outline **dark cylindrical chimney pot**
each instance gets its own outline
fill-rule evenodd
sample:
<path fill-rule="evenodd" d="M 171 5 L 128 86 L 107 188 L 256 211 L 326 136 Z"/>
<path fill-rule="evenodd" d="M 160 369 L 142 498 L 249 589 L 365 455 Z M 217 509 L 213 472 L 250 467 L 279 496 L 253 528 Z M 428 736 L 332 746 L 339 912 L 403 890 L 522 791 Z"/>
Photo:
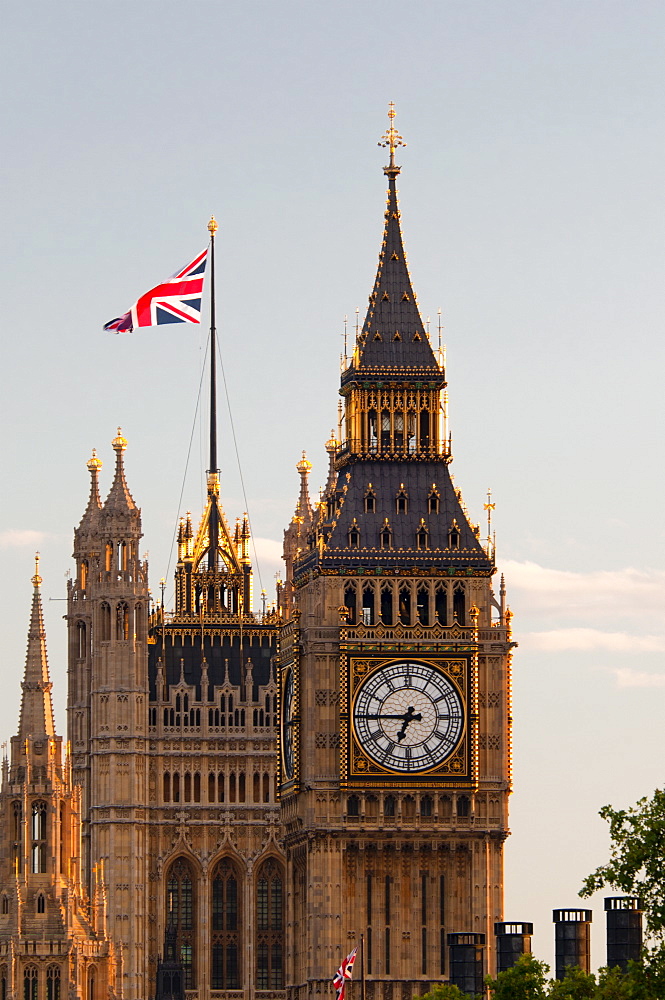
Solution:
<path fill-rule="evenodd" d="M 467 932 L 469 933 L 448 933 L 447 938 L 449 950 L 450 966 L 450 982 L 462 991 L 472 996 L 484 992 L 484 955 L 485 933 Z"/>
<path fill-rule="evenodd" d="M 592 919 L 592 911 L 584 909 L 559 909 L 553 911 L 553 918 L 555 925 L 555 974 L 557 979 L 564 979 L 566 968 L 570 966 L 578 966 L 587 974 L 590 970 L 590 926 Z"/>
<path fill-rule="evenodd" d="M 606 897 L 603 905 L 605 905 L 607 928 L 607 966 L 611 968 L 618 967 L 626 973 L 629 960 L 639 961 L 642 947 L 642 920 L 643 904 L 639 897 L 630 896 Z"/>
<path fill-rule="evenodd" d="M 512 967 L 522 954 L 531 953 L 531 937 L 533 933 L 533 924 L 517 922 L 498 922 L 493 925 L 496 939 L 497 974 Z"/>

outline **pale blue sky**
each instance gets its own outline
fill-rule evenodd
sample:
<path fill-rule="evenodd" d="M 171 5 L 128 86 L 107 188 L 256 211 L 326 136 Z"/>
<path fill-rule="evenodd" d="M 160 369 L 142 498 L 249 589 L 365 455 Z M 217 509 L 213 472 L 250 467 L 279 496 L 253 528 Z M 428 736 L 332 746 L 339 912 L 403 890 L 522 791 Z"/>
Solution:
<path fill-rule="evenodd" d="M 249 505 L 266 587 L 272 587 L 276 553 L 297 496 L 296 463 L 304 447 L 313 462 L 313 488 L 325 481 L 325 441 L 335 421 L 343 317 L 364 309 L 373 282 L 382 226 L 384 152 L 376 147 L 392 99 L 408 148 L 401 152 L 400 203 L 412 276 L 424 316 L 444 310 L 456 480 L 476 521 L 489 485 L 494 493 L 500 569 L 505 569 L 520 647 L 515 658 L 515 789 L 507 864 L 506 918 L 536 923 L 535 951 L 552 960 L 551 908 L 574 905 L 582 877 L 605 857 L 607 843 L 599 806 L 630 803 L 662 781 L 665 672 L 662 396 L 665 232 L 663 201 L 665 7 L 659 2 L 529 2 L 295 3 L 96 2 L 3 4 L 0 74 L 3 348 L 3 480 L 0 533 L 4 692 L 0 721 L 6 738 L 15 731 L 29 608 L 33 550 L 40 547 L 50 654 L 60 733 L 65 730 L 64 574 L 71 565 L 71 533 L 86 503 L 90 449 L 98 447 L 108 490 L 115 427 L 124 427 L 129 485 L 141 507 L 153 589 L 166 571 L 194 413 L 205 334 L 184 325 L 115 338 L 100 327 L 205 246 L 210 212 L 218 216 L 218 324 Z M 220 428 L 224 504 L 231 520 L 245 508 L 225 412 Z M 198 430 L 182 509 L 200 510 L 203 458 Z M 594 961 L 603 961 L 603 904 L 595 903 Z"/>

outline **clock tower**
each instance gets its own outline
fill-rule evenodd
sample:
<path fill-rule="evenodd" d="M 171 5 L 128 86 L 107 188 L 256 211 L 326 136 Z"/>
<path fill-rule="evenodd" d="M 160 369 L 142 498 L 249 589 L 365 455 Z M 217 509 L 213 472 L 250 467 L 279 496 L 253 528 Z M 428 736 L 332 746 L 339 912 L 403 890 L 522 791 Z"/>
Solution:
<path fill-rule="evenodd" d="M 417 306 L 405 257 L 397 197 L 395 151 L 402 144 L 391 108 L 383 143 L 389 150 L 387 206 L 377 273 L 365 321 L 340 378 L 344 412 L 340 440 L 327 442 L 331 470 L 320 503 L 313 509 L 301 499 L 284 541 L 288 578 L 283 589 L 280 685 L 281 809 L 287 859 L 287 983 L 290 1000 L 332 991 L 331 977 L 344 956 L 363 940 L 367 1000 L 404 1000 L 449 977 L 447 935 L 456 931 L 486 934 L 486 972 L 496 969 L 491 948 L 494 922 L 503 919 L 503 844 L 507 835 L 510 782 L 510 617 L 502 581 L 497 599 L 492 584 L 496 568 L 491 538 L 484 545 L 450 476 L 451 446 L 445 419 L 445 372 L 442 353 L 433 349 Z"/>

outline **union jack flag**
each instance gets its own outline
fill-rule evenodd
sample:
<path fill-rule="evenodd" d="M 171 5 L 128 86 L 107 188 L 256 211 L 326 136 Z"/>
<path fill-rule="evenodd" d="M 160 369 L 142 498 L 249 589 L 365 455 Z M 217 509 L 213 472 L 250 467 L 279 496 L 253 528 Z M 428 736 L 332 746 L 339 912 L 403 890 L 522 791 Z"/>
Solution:
<path fill-rule="evenodd" d="M 342 963 L 333 979 L 333 984 L 335 988 L 337 996 L 337 1000 L 344 1000 L 346 986 L 346 982 L 352 979 L 354 962 L 355 962 L 357 951 L 357 946 L 353 950 Z"/>
<path fill-rule="evenodd" d="M 136 328 L 183 322 L 200 323 L 201 311 L 201 299 L 208 249 L 207 248 L 185 267 L 178 271 L 165 281 L 141 296 L 127 313 L 106 323 L 102 329 L 118 333 L 131 331 Z"/>

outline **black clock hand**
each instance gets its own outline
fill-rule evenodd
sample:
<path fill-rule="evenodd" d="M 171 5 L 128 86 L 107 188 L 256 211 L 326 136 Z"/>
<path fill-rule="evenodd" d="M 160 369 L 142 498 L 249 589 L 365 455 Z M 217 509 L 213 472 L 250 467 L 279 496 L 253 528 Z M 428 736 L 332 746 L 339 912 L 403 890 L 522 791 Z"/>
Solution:
<path fill-rule="evenodd" d="M 369 719 L 385 719 L 404 720 L 406 716 L 405 712 L 400 714 L 370 714 L 362 716 L 361 717 Z"/>
<path fill-rule="evenodd" d="M 415 714 L 415 710 L 413 706 L 409 706 L 408 710 L 403 717 L 403 723 L 401 728 L 397 735 L 397 740 L 400 741 L 405 737 L 407 727 L 411 721 L 421 721 L 422 717 L 421 713 Z"/>

